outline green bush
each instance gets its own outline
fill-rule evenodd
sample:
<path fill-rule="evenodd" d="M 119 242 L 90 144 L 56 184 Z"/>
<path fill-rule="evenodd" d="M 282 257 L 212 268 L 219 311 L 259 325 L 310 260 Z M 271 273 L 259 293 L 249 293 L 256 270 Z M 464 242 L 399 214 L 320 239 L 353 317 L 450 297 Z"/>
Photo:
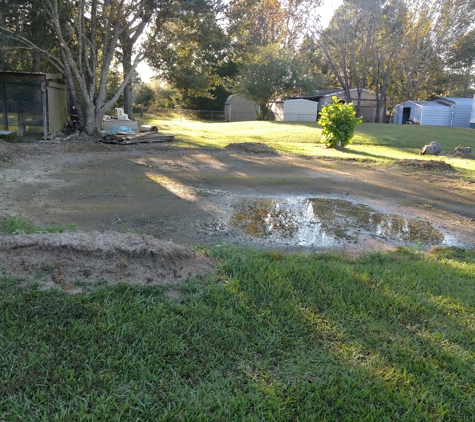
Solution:
<path fill-rule="evenodd" d="M 362 122 L 362 119 L 356 116 L 356 113 L 352 104 L 344 104 L 334 95 L 331 103 L 323 107 L 318 122 L 323 128 L 322 135 L 323 133 L 322 140 L 328 148 L 340 146 L 344 147 L 350 143 L 354 135 L 354 130 L 356 126 Z"/>

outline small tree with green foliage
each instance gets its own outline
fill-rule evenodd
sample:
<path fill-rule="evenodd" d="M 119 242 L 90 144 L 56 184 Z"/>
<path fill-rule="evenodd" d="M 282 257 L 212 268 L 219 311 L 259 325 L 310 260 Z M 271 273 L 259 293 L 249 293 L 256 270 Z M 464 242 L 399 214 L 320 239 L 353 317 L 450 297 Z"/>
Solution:
<path fill-rule="evenodd" d="M 329 148 L 341 146 L 344 147 L 350 143 L 354 135 L 354 130 L 356 126 L 362 122 L 362 119 L 356 116 L 356 112 L 354 109 L 353 104 L 344 104 L 334 95 L 331 103 L 323 107 L 318 122 L 323 128 L 323 136 L 322 141 Z"/>
<path fill-rule="evenodd" d="M 304 91 L 309 92 L 314 89 L 315 75 L 309 76 L 308 65 L 303 58 L 292 52 L 291 50 L 283 48 L 277 43 L 260 47 L 257 54 L 247 63 L 243 65 L 240 74 L 232 83 L 232 88 L 233 92 L 241 94 L 246 98 L 254 102 L 259 106 L 259 110 L 257 114 L 257 120 L 265 120 L 269 110 L 269 104 L 273 101 L 284 95 L 296 92 L 300 89 Z"/>

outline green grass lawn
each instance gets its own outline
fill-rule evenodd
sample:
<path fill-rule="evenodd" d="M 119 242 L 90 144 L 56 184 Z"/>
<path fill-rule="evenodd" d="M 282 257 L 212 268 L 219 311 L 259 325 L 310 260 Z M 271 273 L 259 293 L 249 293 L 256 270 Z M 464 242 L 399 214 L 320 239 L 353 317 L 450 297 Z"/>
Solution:
<path fill-rule="evenodd" d="M 183 120 L 156 120 L 153 115 L 143 115 L 142 123 L 157 125 L 160 131 L 175 133 L 177 141 L 176 145 L 187 147 L 222 148 L 231 143 L 240 142 L 259 142 L 267 144 L 281 153 L 290 153 L 304 156 L 327 157 L 338 159 L 348 159 L 369 161 L 379 164 L 389 164 L 402 159 L 443 160 L 461 172 L 462 176 L 475 177 L 475 160 L 436 156 L 420 155 L 421 148 L 432 141 L 439 141 L 443 148 L 442 154 L 450 153 L 459 145 L 470 146 L 475 154 L 475 130 L 447 127 L 437 127 L 412 125 L 379 124 L 363 123 L 357 127 L 352 142 L 344 152 L 326 148 L 321 142 L 321 127 L 315 122 L 267 122 L 255 121 L 218 123 Z"/>
<path fill-rule="evenodd" d="M 391 253 L 366 255 L 354 260 L 337 254 L 303 255 L 221 248 L 210 251 L 219 263 L 218 275 L 183 283 L 178 300 L 167 297 L 167 287 L 138 288 L 125 285 L 97 288 L 92 294 L 72 296 L 54 291 L 44 292 L 32 287 L 26 290 L 15 288 L 19 280 L 5 274 L 0 277 L 1 324 L 0 329 L 0 421 L 153 421 L 157 420 L 322 421 L 469 421 L 475 413 L 475 292 L 474 287 L 475 253 L 459 249 L 440 249 L 427 253 L 404 249 Z"/>

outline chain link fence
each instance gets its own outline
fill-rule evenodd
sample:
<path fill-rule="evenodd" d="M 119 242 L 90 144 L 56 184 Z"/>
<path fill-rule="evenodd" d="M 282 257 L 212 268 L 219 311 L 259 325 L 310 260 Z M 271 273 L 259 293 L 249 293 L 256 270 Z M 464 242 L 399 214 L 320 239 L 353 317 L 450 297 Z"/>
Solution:
<path fill-rule="evenodd" d="M 215 122 L 225 122 L 224 110 L 202 110 L 180 109 L 147 107 L 134 106 L 134 112 L 143 115 L 143 113 L 151 113 L 159 119 L 166 120 L 195 120 Z"/>
<path fill-rule="evenodd" d="M 46 120 L 47 100 L 46 91 L 41 81 L 20 81 L 0 80 L 0 130 L 15 133 L 19 136 L 32 135 L 39 135 L 47 133 L 47 124 Z"/>

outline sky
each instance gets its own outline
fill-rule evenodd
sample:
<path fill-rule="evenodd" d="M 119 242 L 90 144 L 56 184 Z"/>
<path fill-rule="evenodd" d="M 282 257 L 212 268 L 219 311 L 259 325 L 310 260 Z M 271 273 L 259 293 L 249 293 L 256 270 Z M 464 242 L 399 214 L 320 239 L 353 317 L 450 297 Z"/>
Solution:
<path fill-rule="evenodd" d="M 328 25 L 335 10 L 342 4 L 342 0 L 322 0 L 322 6 L 317 9 L 317 11 L 320 15 L 322 20 L 322 24 L 324 27 Z M 140 77 L 144 83 L 148 83 L 154 74 L 154 73 L 146 63 L 144 62 L 138 65 L 137 71 Z"/>
<path fill-rule="evenodd" d="M 335 10 L 342 4 L 342 0 L 323 0 L 322 5 L 318 10 L 320 13 L 322 20 L 323 27 L 328 25 Z"/>

